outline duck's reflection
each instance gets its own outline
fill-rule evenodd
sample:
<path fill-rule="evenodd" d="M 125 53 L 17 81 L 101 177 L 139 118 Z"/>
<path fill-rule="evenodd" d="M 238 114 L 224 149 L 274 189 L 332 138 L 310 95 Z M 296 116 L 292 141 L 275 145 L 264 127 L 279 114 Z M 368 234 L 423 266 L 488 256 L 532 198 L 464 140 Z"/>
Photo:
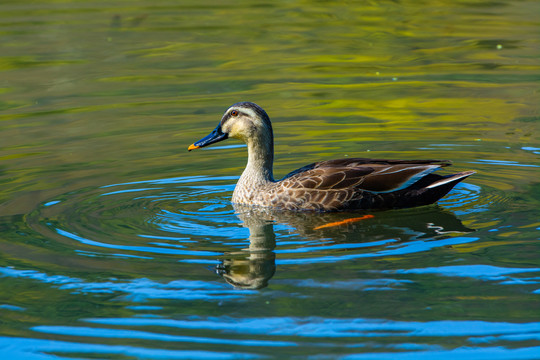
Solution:
<path fill-rule="evenodd" d="M 234 205 L 235 214 L 250 231 L 249 242 L 249 247 L 238 251 L 226 252 L 221 264 L 217 266 L 216 271 L 230 284 L 239 289 L 260 289 L 266 287 L 276 270 L 275 258 L 276 236 L 274 229 L 274 224 L 280 224 L 285 225 L 299 235 L 309 240 L 331 240 L 336 243 L 346 243 L 373 242 L 378 240 L 395 239 L 401 242 L 423 239 L 440 238 L 474 231 L 466 226 L 451 213 L 437 206 L 433 206 L 416 209 L 400 210 L 385 212 L 376 212 L 373 217 L 366 219 L 365 214 L 359 213 L 320 213 L 279 211 L 268 209 L 238 205 Z M 343 223 L 344 224 L 317 229 L 322 225 Z M 347 220 L 359 218 L 358 222 Z"/>
<path fill-rule="evenodd" d="M 249 228 L 250 233 L 249 240 L 249 247 L 240 251 L 226 253 L 227 256 L 217 268 L 217 272 L 230 284 L 239 289 L 259 289 L 267 286 L 270 278 L 274 275 L 276 267 L 275 262 L 275 254 L 276 238 L 273 226 L 273 221 L 267 219 L 267 217 L 262 211 L 236 205 L 235 211 L 245 227 Z"/>

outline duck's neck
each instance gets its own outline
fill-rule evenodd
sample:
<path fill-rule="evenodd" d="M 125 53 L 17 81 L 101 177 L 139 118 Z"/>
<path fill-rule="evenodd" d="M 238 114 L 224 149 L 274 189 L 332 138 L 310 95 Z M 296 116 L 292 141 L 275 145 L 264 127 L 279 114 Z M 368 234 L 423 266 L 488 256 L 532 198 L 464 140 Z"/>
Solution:
<path fill-rule="evenodd" d="M 273 173 L 273 154 L 274 156 L 273 136 L 271 126 L 268 122 L 266 131 L 261 131 L 249 134 L 250 135 L 239 139 L 246 142 L 248 149 L 248 161 L 245 169 L 237 183 L 232 198 L 232 202 L 238 204 L 265 205 L 264 195 L 266 186 L 274 182 Z"/>
<path fill-rule="evenodd" d="M 240 178 L 238 185 L 242 184 L 244 186 L 259 187 L 269 182 L 274 182 L 273 173 L 273 158 L 274 154 L 273 149 L 273 139 L 260 139 L 254 138 L 247 142 L 248 150 L 248 161 L 245 169 Z"/>

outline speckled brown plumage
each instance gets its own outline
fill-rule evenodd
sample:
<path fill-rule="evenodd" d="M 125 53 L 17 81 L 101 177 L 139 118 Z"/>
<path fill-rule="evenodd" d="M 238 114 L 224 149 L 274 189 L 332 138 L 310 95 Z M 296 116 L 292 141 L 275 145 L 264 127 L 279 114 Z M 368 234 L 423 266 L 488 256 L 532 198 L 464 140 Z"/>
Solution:
<path fill-rule="evenodd" d="M 269 117 L 263 109 L 251 102 L 243 102 L 232 105 L 225 113 L 220 123 L 212 133 L 190 146 L 191 150 L 233 137 L 246 142 L 248 149 L 248 163 L 236 186 L 232 198 L 233 203 L 292 210 L 333 211 L 352 209 L 379 209 L 412 207 L 433 203 L 445 195 L 460 181 L 475 172 L 469 171 L 443 176 L 432 173 L 437 169 L 450 165 L 450 161 L 442 160 L 396 160 L 353 158 L 324 161 L 311 164 L 291 172 L 279 181 L 275 181 L 272 174 L 273 158 L 273 134 Z"/>

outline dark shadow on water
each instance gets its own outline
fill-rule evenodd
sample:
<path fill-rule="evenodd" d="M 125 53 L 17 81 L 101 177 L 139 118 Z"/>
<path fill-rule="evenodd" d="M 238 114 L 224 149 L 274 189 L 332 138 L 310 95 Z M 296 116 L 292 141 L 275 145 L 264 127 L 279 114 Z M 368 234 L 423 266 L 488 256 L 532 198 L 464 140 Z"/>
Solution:
<path fill-rule="evenodd" d="M 234 205 L 235 213 L 242 222 L 243 226 L 249 229 L 249 247 L 238 251 L 225 252 L 223 261 L 216 268 L 216 272 L 237 289 L 260 289 L 266 287 L 276 271 L 276 233 L 274 226 L 281 225 L 309 240 L 316 241 L 331 239 L 334 244 L 349 244 L 366 243 L 366 249 L 379 246 L 386 241 L 396 244 L 416 240 L 425 240 L 445 238 L 475 231 L 465 226 L 454 214 L 435 206 L 431 206 L 414 209 L 374 212 L 374 217 L 319 229 L 320 226 L 342 222 L 345 220 L 362 218 L 366 213 L 320 213 L 280 211 L 268 209 Z"/>

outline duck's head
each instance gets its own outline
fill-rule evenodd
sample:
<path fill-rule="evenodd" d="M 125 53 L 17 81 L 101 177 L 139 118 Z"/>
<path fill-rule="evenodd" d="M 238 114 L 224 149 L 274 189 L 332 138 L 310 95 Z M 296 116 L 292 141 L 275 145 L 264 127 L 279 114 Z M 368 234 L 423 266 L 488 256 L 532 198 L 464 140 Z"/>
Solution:
<path fill-rule="evenodd" d="M 230 137 L 241 140 L 248 144 L 253 142 L 260 143 L 270 143 L 273 147 L 273 138 L 270 120 L 267 114 L 261 107 L 254 103 L 250 102 L 241 102 L 231 105 L 224 114 L 218 126 L 208 135 L 188 147 L 189 151 L 225 140 Z"/>

